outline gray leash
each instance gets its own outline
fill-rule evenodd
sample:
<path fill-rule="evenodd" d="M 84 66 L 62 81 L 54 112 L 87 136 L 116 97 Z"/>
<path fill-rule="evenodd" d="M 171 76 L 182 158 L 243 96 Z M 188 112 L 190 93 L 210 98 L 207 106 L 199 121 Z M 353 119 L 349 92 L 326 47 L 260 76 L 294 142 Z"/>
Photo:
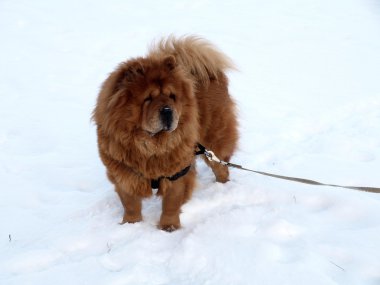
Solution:
<path fill-rule="evenodd" d="M 380 193 L 380 188 L 374 187 L 367 187 L 349 186 L 345 186 L 333 184 L 328 184 L 308 179 L 293 177 L 279 175 L 260 171 L 252 170 L 233 163 L 223 161 L 218 158 L 212 151 L 208 150 L 202 145 L 198 144 L 198 148 L 201 150 L 196 154 L 204 154 L 209 161 L 213 161 L 226 166 L 235 168 L 267 176 L 285 180 L 297 182 L 311 185 L 326 186 L 336 187 L 362 191 L 374 193 Z"/>

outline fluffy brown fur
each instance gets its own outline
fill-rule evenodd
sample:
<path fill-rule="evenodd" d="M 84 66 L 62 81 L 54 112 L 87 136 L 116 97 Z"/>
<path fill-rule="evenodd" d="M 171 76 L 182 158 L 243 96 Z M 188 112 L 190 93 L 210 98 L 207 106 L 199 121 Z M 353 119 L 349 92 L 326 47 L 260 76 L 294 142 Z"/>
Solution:
<path fill-rule="evenodd" d="M 163 195 L 162 211 L 159 228 L 170 231 L 180 228 L 179 214 L 181 205 L 190 197 L 195 184 L 195 147 L 198 142 L 214 152 L 222 160 L 229 161 L 236 147 L 238 136 L 235 106 L 228 93 L 228 81 L 224 71 L 233 68 L 231 60 L 206 41 L 198 37 L 188 36 L 179 39 L 172 37 L 162 40 L 151 47 L 147 56 L 131 59 L 120 64 L 103 83 L 94 112 L 93 117 L 97 125 L 98 144 L 100 156 L 107 169 L 108 178 L 113 183 L 124 207 L 123 222 L 135 223 L 142 220 L 141 209 L 141 198 L 152 195 L 151 180 L 161 177 L 171 177 L 191 164 L 191 169 L 186 175 L 174 181 L 162 178 L 160 182 L 159 194 Z M 218 182 L 227 182 L 229 174 L 227 167 L 206 161 L 213 171 Z"/>

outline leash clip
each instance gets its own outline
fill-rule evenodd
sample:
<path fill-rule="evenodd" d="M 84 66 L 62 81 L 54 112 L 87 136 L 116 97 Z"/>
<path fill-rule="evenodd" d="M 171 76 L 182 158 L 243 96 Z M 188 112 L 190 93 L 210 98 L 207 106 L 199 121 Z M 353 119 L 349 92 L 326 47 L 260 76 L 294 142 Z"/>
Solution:
<path fill-rule="evenodd" d="M 205 153 L 205 155 L 209 161 L 213 161 L 220 162 L 220 161 L 214 153 L 213 151 L 205 150 L 204 155 Z"/>
<path fill-rule="evenodd" d="M 223 165 L 228 165 L 228 163 L 219 159 L 214 153 L 215 152 L 205 149 L 204 155 L 206 156 L 209 161 L 213 161 Z"/>
<path fill-rule="evenodd" d="M 208 160 L 212 162 L 213 161 L 225 166 L 230 166 L 235 167 L 235 166 L 228 162 L 223 161 L 218 158 L 213 151 L 211 151 L 207 149 L 202 145 L 198 143 L 197 147 L 200 148 L 198 149 L 200 150 L 195 152 L 196 155 L 203 154 L 205 155 Z"/>

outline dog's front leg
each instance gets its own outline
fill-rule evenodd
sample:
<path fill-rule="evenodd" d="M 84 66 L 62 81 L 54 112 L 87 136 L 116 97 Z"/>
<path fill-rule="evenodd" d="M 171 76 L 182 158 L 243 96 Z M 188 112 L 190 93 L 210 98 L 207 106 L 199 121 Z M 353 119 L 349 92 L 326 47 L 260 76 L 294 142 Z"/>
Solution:
<path fill-rule="evenodd" d="M 184 201 L 185 191 L 185 185 L 181 178 L 177 181 L 173 182 L 166 182 L 163 186 L 167 186 L 163 194 L 162 207 L 162 212 L 159 225 L 160 229 L 170 232 L 174 231 L 180 228 L 180 220 L 179 216 L 181 207 Z"/>
<path fill-rule="evenodd" d="M 115 181 L 116 191 L 119 196 L 122 203 L 124 209 L 124 213 L 123 217 L 122 224 L 127 223 L 134 223 L 142 221 L 142 212 L 141 214 L 142 206 L 142 198 L 150 196 L 152 192 L 148 180 L 141 177 L 135 175 L 131 173 L 123 172 L 124 176 L 119 175 L 118 177 L 124 177 L 118 181 L 112 180 L 110 181 Z"/>
<path fill-rule="evenodd" d="M 162 180 L 160 186 L 163 191 L 162 192 L 163 197 L 162 204 L 162 212 L 159 225 L 159 228 L 166 231 L 171 232 L 179 229 L 181 225 L 179 216 L 180 214 L 182 204 L 186 202 L 190 197 L 194 187 L 195 181 L 195 170 L 193 167 L 185 176 L 178 179 L 174 181 Z"/>
<path fill-rule="evenodd" d="M 116 191 L 119 195 L 119 196 L 124 208 L 124 214 L 122 222 L 122 224 L 127 223 L 134 223 L 142 221 L 142 216 L 141 212 L 142 206 L 142 198 L 136 195 L 130 195 L 130 194 L 118 189 Z"/>

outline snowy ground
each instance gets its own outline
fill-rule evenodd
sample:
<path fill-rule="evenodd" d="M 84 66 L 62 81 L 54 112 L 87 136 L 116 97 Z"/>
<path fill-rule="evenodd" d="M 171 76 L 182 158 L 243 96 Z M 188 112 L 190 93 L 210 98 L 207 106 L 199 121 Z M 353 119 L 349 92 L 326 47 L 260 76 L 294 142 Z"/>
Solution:
<path fill-rule="evenodd" d="M 95 131 L 90 116 L 100 84 L 108 73 L 123 59 L 144 54 L 149 41 L 163 35 L 193 33 L 202 35 L 213 42 L 235 60 L 241 72 L 231 73 L 231 92 L 239 104 L 241 125 L 241 145 L 233 161 L 259 170 L 315 179 L 331 183 L 380 187 L 380 5 L 372 0 L 248 1 L 93 1 L 1 0 L 0 8 L 0 284 L 165 284 L 169 285 L 202 284 L 357 284 L 380 285 L 380 195 L 327 187 L 317 187 L 291 183 L 232 170 L 232 181 L 224 185 L 215 183 L 211 171 L 199 162 L 199 183 L 192 200 L 183 207 L 182 229 L 170 234 L 156 229 L 160 211 L 160 199 L 155 197 L 144 201 L 144 223 L 120 225 L 122 207 L 106 177 L 97 153 Z"/>

